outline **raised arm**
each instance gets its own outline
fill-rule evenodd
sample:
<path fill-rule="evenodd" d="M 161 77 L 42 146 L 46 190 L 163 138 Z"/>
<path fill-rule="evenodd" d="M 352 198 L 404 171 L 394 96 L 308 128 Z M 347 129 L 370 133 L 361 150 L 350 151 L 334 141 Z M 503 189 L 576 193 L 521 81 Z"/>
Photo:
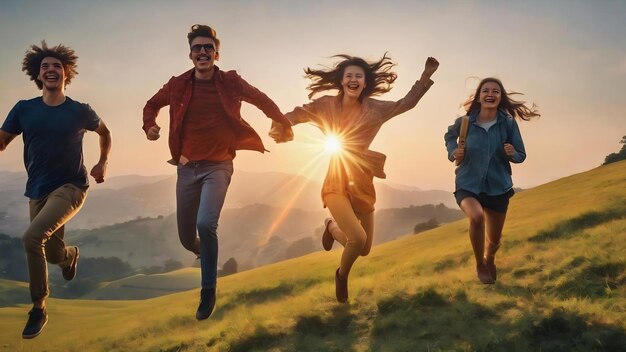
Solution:
<path fill-rule="evenodd" d="M 383 119 L 386 121 L 415 107 L 419 101 L 432 85 L 434 83 L 431 79 L 431 77 L 438 68 L 439 63 L 434 57 L 428 57 L 425 63 L 425 66 L 420 78 L 413 86 L 405 97 L 395 102 L 385 101 L 380 101 L 381 107 L 383 111 Z"/>
<path fill-rule="evenodd" d="M 100 158 L 97 164 L 91 169 L 90 175 L 94 178 L 97 183 L 101 183 L 105 181 L 104 180 L 106 174 L 106 170 L 108 162 L 108 157 L 110 152 L 111 146 L 111 134 L 109 130 L 105 124 L 103 120 L 100 120 L 99 126 L 94 130 L 99 136 Z"/>
<path fill-rule="evenodd" d="M 14 138 L 18 136 L 17 134 L 12 134 L 0 129 L 0 151 L 4 151 L 8 145 Z"/>

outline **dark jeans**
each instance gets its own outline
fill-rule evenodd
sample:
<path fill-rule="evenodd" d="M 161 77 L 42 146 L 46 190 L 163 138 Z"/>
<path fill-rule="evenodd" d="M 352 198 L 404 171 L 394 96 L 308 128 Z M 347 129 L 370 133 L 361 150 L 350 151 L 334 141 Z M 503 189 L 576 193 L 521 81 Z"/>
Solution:
<path fill-rule="evenodd" d="M 233 171 L 233 161 L 216 162 L 200 161 L 198 162 L 190 162 L 184 165 L 178 165 L 177 170 L 178 175 L 176 188 L 177 208 L 177 220 L 179 236 L 181 242 L 185 248 L 200 256 L 201 266 L 202 288 L 212 288 L 216 287 L 217 273 L 218 245 L 217 231 L 218 221 Z"/>

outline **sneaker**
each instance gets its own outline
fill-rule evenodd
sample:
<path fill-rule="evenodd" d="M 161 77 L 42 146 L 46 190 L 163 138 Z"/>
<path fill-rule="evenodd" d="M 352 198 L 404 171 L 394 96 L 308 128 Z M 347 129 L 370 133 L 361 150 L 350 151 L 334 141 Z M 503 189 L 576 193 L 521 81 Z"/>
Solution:
<path fill-rule="evenodd" d="M 63 277 L 65 280 L 70 281 L 76 276 L 77 268 L 77 264 L 79 257 L 79 251 L 78 247 L 75 246 L 75 255 L 71 264 L 67 267 L 66 268 L 62 268 L 62 273 Z"/>
<path fill-rule="evenodd" d="M 214 309 L 216 301 L 216 288 L 211 288 L 209 289 L 201 289 L 200 302 L 196 314 L 196 320 L 204 320 L 210 317 Z"/>
<path fill-rule="evenodd" d="M 37 337 L 42 331 L 48 321 L 48 317 L 45 308 L 32 308 L 29 313 L 29 317 L 25 327 L 21 336 L 25 339 L 31 339 Z"/>
<path fill-rule="evenodd" d="M 331 251 L 334 241 L 334 239 L 332 235 L 329 230 L 329 226 L 330 224 L 333 220 L 329 218 L 324 219 L 325 227 L 324 231 L 322 235 L 322 244 L 323 248 L 327 251 Z"/>

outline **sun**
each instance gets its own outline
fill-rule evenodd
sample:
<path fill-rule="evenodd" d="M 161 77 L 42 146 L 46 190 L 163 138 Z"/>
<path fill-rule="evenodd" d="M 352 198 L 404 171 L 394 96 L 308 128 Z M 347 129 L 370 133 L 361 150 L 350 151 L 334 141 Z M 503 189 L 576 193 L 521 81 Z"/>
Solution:
<path fill-rule="evenodd" d="M 325 150 L 327 153 L 334 154 L 339 153 L 342 149 L 341 141 L 338 136 L 334 135 L 328 135 L 325 141 L 324 146 L 325 146 Z"/>

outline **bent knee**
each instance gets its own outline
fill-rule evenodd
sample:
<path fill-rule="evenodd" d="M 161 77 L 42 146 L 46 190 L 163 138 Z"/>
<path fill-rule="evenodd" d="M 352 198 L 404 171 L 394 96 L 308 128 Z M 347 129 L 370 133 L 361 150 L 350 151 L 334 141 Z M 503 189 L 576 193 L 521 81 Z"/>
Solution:
<path fill-rule="evenodd" d="M 371 250 L 371 245 L 370 247 L 366 246 L 364 246 L 361 250 L 360 256 L 365 256 L 369 255 L 369 254 Z"/>
<path fill-rule="evenodd" d="M 217 221 L 201 221 L 197 223 L 197 225 L 198 233 L 200 238 L 217 237 L 217 228 L 218 226 Z"/>
<path fill-rule="evenodd" d="M 365 250 L 366 241 L 365 237 L 354 237 L 356 238 L 349 239 L 347 245 L 358 250 L 360 254 L 361 253 Z M 368 251 L 369 253 L 369 248 Z"/>
<path fill-rule="evenodd" d="M 43 239 L 42 241 L 43 236 L 39 235 L 33 231 L 31 231 L 27 230 L 22 236 L 22 242 L 24 247 L 26 251 L 33 250 L 40 250 L 43 246 Z"/>
<path fill-rule="evenodd" d="M 66 255 L 65 250 L 61 251 L 46 251 L 46 261 L 51 264 L 58 264 L 64 261 L 66 257 Z"/>

